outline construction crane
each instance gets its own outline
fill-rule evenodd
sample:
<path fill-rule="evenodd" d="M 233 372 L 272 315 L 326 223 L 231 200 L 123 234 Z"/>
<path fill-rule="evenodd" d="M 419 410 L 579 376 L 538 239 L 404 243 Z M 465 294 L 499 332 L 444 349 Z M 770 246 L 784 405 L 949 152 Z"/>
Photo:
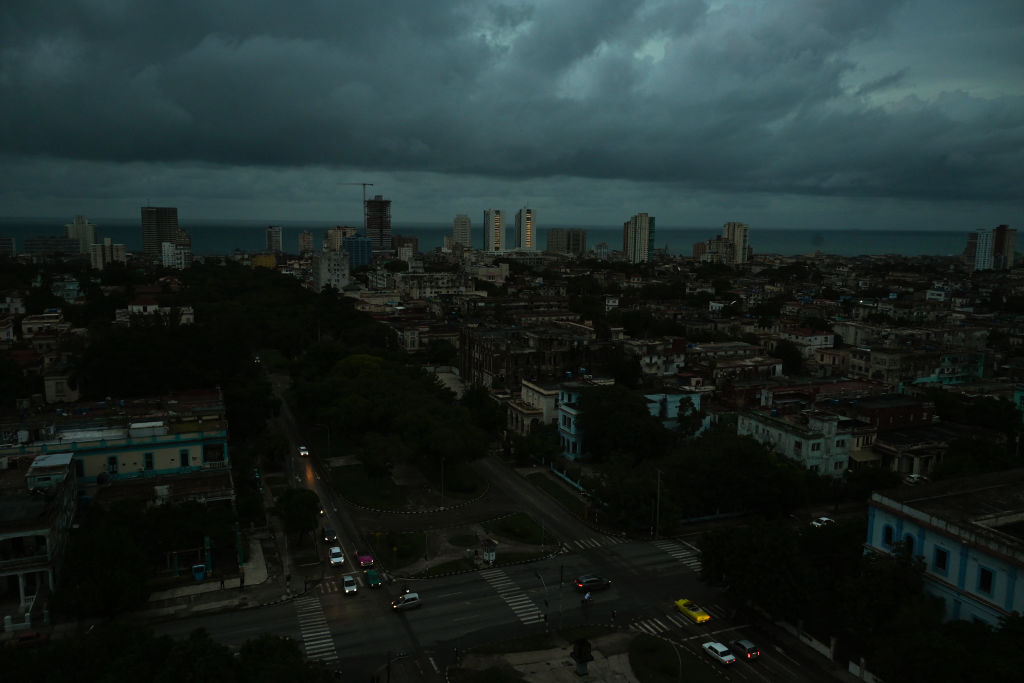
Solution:
<path fill-rule="evenodd" d="M 373 183 L 351 182 L 344 182 L 343 185 L 362 185 L 362 200 L 363 216 L 362 235 L 366 237 L 366 186 L 373 186 Z"/>

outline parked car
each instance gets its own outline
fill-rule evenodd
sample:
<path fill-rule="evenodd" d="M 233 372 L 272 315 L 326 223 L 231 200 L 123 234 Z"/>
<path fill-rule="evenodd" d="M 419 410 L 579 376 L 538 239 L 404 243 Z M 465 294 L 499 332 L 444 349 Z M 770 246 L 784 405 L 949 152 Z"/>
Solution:
<path fill-rule="evenodd" d="M 686 599 L 680 599 L 675 602 L 675 608 L 695 624 L 705 623 L 710 620 L 710 616 L 706 611 L 693 601 Z"/>
<path fill-rule="evenodd" d="M 298 449 L 299 456 L 304 457 L 308 457 L 309 455 L 309 451 L 307 447 L 303 445 L 301 445 Z"/>
<path fill-rule="evenodd" d="M 418 608 L 421 606 L 422 602 L 418 593 L 413 592 L 409 592 L 401 595 L 391 602 L 391 606 L 394 611 L 400 611 Z"/>
<path fill-rule="evenodd" d="M 702 644 L 702 647 L 708 655 L 720 663 L 724 665 L 732 664 L 736 662 L 736 658 L 725 645 L 719 642 L 710 641 Z"/>
<path fill-rule="evenodd" d="M 752 660 L 760 657 L 760 653 L 759 648 L 751 641 L 744 639 L 740 639 L 730 642 L 730 649 L 738 659 Z"/>
<path fill-rule="evenodd" d="M 358 592 L 358 587 L 355 578 L 351 575 L 345 575 L 343 578 L 343 590 L 346 595 L 350 594 L 354 594 Z"/>
<path fill-rule="evenodd" d="M 820 528 L 833 525 L 836 523 L 834 519 L 824 516 L 819 517 L 811 521 L 811 526 L 816 528 Z"/>
<path fill-rule="evenodd" d="M 361 552 L 357 552 L 357 559 L 360 567 L 366 569 L 374 566 L 374 559 L 369 553 Z"/>
<path fill-rule="evenodd" d="M 344 557 L 342 549 L 338 545 L 330 548 L 328 552 L 330 564 L 333 567 L 341 566 L 344 562 Z"/>
<path fill-rule="evenodd" d="M 338 539 L 337 533 L 334 529 L 330 527 L 324 526 L 322 529 L 322 538 L 324 543 L 337 543 Z"/>
<path fill-rule="evenodd" d="M 602 590 L 609 588 L 612 582 L 611 579 L 593 574 L 585 574 L 575 578 L 573 583 L 575 588 L 578 592 L 588 592 Z"/>
<path fill-rule="evenodd" d="M 919 474 L 908 474 L 905 478 L 905 482 L 909 485 L 916 485 L 923 482 L 927 481 L 927 477 L 923 475 Z"/>
<path fill-rule="evenodd" d="M 383 582 L 378 572 L 374 569 L 369 569 L 365 574 L 368 587 L 372 589 L 381 587 Z"/>

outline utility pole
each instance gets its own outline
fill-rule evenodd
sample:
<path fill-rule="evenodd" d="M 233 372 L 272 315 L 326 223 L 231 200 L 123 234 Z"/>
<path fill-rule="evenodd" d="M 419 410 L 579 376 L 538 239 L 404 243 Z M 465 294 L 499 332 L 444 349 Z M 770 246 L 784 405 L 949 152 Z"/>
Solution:
<path fill-rule="evenodd" d="M 361 236 L 366 237 L 366 186 L 373 186 L 373 183 L 351 182 L 346 182 L 342 185 L 362 185 L 362 209 L 363 213 L 362 232 Z"/>

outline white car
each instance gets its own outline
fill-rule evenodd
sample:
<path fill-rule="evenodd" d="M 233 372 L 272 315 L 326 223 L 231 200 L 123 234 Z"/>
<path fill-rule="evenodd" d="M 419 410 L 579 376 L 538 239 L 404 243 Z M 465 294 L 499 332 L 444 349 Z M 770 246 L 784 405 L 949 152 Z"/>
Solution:
<path fill-rule="evenodd" d="M 309 455 L 309 451 L 307 447 L 303 445 L 298 447 L 298 452 L 301 457 L 308 457 Z"/>
<path fill-rule="evenodd" d="M 345 595 L 352 593 L 356 593 L 358 589 L 357 583 L 352 575 L 345 575 L 343 578 L 343 587 Z"/>
<path fill-rule="evenodd" d="M 329 559 L 331 567 L 344 565 L 344 557 L 342 549 L 337 546 L 329 548 Z"/>
<path fill-rule="evenodd" d="M 810 523 L 812 527 L 819 528 L 834 525 L 836 521 L 828 517 L 823 516 L 814 519 Z"/>
<path fill-rule="evenodd" d="M 708 655 L 720 663 L 724 665 L 732 664 L 736 662 L 736 658 L 726 646 L 719 642 L 710 641 L 702 644 L 702 647 Z"/>
<path fill-rule="evenodd" d="M 916 485 L 923 482 L 927 481 L 927 477 L 923 475 L 919 474 L 908 474 L 905 479 L 905 482 L 909 485 Z"/>

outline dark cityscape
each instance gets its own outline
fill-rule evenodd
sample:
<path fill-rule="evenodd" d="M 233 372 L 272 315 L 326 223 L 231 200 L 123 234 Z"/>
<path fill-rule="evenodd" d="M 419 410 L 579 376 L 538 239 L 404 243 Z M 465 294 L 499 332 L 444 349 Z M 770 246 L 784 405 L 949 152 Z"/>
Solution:
<path fill-rule="evenodd" d="M 1024 353 L 1024 263 L 1015 238 L 1024 210 L 1024 83 L 1019 74 L 1024 6 L 992 0 L 948 7 L 912 0 L 900 3 L 734 1 L 337 3 L 68 3 L 0 7 L 0 179 L 0 679 L 14 681 L 338 681 L 566 682 L 1019 680 L 1024 629 Z"/>

